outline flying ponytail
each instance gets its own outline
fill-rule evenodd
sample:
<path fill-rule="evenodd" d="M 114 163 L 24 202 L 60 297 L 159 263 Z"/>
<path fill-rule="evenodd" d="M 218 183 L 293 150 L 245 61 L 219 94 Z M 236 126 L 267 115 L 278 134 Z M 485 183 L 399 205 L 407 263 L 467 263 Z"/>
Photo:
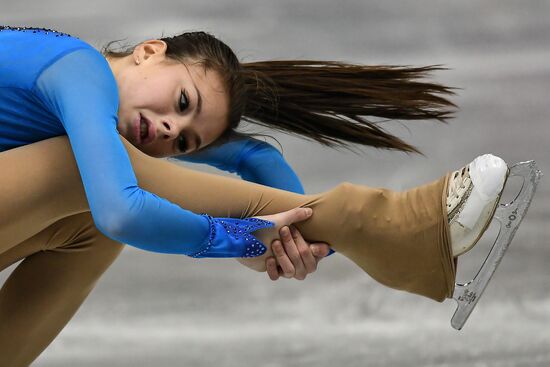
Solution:
<path fill-rule="evenodd" d="M 435 119 L 443 122 L 452 117 L 454 104 L 442 95 L 453 95 L 452 88 L 437 84 L 418 81 L 430 72 L 446 69 L 437 65 L 421 67 L 411 67 L 387 65 L 373 66 L 364 66 L 332 61 L 294 60 L 242 63 L 247 102 L 241 117 L 244 120 L 285 132 L 299 135 L 327 146 L 334 147 L 338 146 L 345 147 L 352 143 L 408 152 L 419 152 L 416 148 L 383 130 L 377 122 L 369 121 L 367 116 L 389 119 L 406 120 Z"/>

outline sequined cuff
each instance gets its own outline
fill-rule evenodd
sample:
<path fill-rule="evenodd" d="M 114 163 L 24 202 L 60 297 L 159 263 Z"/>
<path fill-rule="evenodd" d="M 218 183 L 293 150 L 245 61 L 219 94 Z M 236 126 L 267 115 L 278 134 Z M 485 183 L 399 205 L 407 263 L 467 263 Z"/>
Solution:
<path fill-rule="evenodd" d="M 265 254 L 267 247 L 251 234 L 251 233 L 257 230 L 274 226 L 273 222 L 255 218 L 235 219 L 237 218 L 214 218 L 205 214 L 200 214 L 209 220 L 210 232 L 207 242 L 202 250 L 190 256 L 194 258 L 203 258 L 207 257 L 212 258 L 245 257 L 255 257 Z"/>

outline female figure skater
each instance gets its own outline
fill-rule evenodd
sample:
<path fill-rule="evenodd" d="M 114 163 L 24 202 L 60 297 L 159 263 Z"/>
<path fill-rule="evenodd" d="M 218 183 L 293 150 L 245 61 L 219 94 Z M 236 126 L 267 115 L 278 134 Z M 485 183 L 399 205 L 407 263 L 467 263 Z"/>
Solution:
<path fill-rule="evenodd" d="M 145 41 L 125 52 L 98 51 L 74 37 L 51 30 L 3 27 L 0 31 L 0 151 L 0 239 L 0 270 L 24 258 L 0 290 L 0 355 L 7 366 L 29 365 L 63 328 L 125 244 L 151 251 L 202 257 L 233 257 L 255 270 L 277 274 L 271 244 L 290 223 L 296 222 L 292 236 L 283 236 L 288 255 L 297 266 L 310 254 L 304 240 L 327 243 L 384 285 L 443 301 L 453 294 L 457 256 L 473 247 L 490 221 L 507 175 L 507 165 L 499 158 L 486 154 L 468 165 L 429 184 L 399 192 L 344 183 L 322 194 L 303 195 L 299 186 L 291 192 L 258 184 L 273 165 L 285 165 L 266 145 L 233 132 L 242 118 L 331 145 L 344 145 L 349 142 L 410 152 L 417 150 L 359 116 L 371 115 L 384 118 L 445 120 L 454 105 L 440 95 L 453 94 L 448 87 L 416 80 L 437 67 L 410 68 L 387 66 L 371 67 L 322 61 L 281 61 L 241 64 L 226 44 L 201 31 L 161 39 Z M 193 171 L 156 157 L 170 156 L 213 164 L 257 183 Z M 283 167 L 281 180 L 296 180 L 289 169 Z M 283 250 L 280 241 L 273 242 L 274 250 Z"/>

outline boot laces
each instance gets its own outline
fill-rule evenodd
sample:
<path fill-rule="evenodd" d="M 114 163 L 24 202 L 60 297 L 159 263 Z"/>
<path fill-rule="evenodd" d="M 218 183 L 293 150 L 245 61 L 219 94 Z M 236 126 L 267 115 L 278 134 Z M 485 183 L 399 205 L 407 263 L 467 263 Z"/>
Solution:
<path fill-rule="evenodd" d="M 452 178 L 449 183 L 448 195 L 448 199 L 452 199 L 453 197 L 457 199 L 460 197 L 459 190 L 466 188 L 466 183 L 469 176 L 469 164 L 460 170 L 454 171 Z M 447 206 L 451 206 L 450 202 Z"/>

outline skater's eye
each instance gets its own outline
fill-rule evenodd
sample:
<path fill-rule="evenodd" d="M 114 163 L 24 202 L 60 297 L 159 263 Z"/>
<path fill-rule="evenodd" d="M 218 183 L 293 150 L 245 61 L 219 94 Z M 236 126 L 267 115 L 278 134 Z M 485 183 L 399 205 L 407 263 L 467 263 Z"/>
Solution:
<path fill-rule="evenodd" d="M 184 89 L 181 93 L 180 102 L 179 100 L 179 105 L 181 112 L 184 112 L 189 106 L 189 100 L 185 90 Z"/>
<path fill-rule="evenodd" d="M 185 152 L 187 149 L 187 145 L 188 147 L 185 137 L 182 135 L 180 135 L 178 139 L 178 148 L 181 152 Z"/>

